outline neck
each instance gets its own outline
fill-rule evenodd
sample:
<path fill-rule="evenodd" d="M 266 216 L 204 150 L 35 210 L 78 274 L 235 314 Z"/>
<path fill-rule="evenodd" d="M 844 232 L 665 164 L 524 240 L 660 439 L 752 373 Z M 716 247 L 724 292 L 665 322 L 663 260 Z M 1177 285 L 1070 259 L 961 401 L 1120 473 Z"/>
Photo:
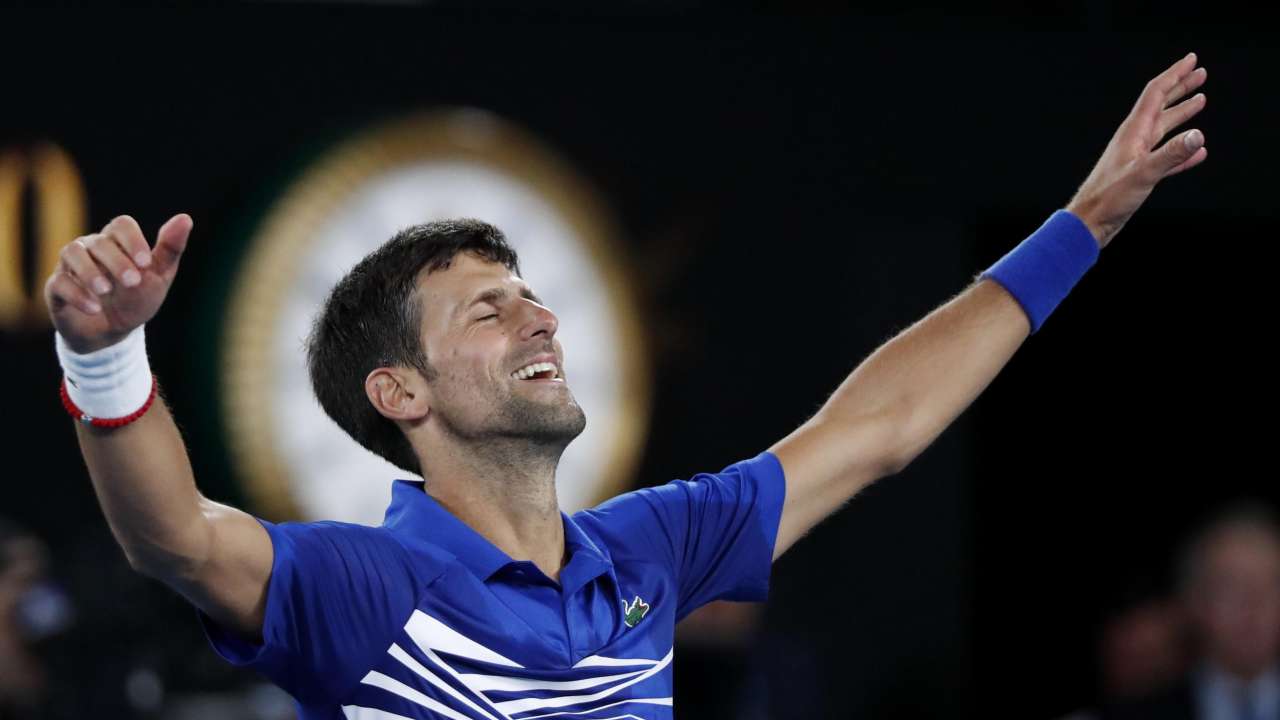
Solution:
<path fill-rule="evenodd" d="M 552 580 L 558 580 L 565 553 L 564 531 L 555 489 L 555 470 L 563 447 L 553 452 L 522 438 L 487 438 L 479 442 L 455 442 L 419 452 L 428 493 L 449 511 L 513 559 L 530 561 Z"/>

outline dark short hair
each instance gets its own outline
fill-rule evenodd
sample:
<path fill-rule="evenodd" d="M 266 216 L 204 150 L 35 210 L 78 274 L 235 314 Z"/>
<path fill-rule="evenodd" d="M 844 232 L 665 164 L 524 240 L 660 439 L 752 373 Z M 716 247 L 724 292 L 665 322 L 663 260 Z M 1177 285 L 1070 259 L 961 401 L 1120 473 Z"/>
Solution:
<path fill-rule="evenodd" d="M 436 377 L 420 339 L 422 312 L 416 285 L 420 273 L 446 269 L 459 253 L 472 253 L 488 261 L 499 263 L 519 275 L 518 257 L 499 228 L 475 219 L 456 219 L 419 224 L 404 229 L 358 263 L 336 284 L 316 318 L 306 344 L 309 373 L 315 394 L 326 413 L 357 442 L 400 468 L 422 475 L 420 464 L 407 438 L 394 422 L 378 413 L 365 393 L 365 378 L 377 367 L 396 366 L 416 368 L 429 382 Z"/>

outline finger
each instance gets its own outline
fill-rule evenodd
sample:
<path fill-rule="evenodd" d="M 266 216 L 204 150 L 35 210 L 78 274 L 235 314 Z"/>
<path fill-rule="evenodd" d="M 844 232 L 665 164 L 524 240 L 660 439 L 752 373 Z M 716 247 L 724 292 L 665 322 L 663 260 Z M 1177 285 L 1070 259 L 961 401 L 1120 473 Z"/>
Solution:
<path fill-rule="evenodd" d="M 151 262 L 151 252 L 141 228 L 134 218 L 127 215 L 122 215 L 112 220 L 104 229 L 102 234 L 112 239 L 132 261 L 137 268 L 146 268 Z"/>
<path fill-rule="evenodd" d="M 1161 137 L 1181 125 L 1204 109 L 1208 99 L 1202 92 L 1162 112 L 1157 126 L 1158 134 Z"/>
<path fill-rule="evenodd" d="M 128 288 L 137 286 L 141 280 L 140 272 L 117 243 L 109 236 L 100 234 L 83 242 L 89 254 L 98 265 L 109 273 L 111 279 L 118 285 Z"/>
<path fill-rule="evenodd" d="M 97 295 L 105 295 L 112 291 L 113 285 L 103 271 L 91 257 L 86 244 L 99 236 L 95 235 L 90 235 L 75 240 L 64 247 L 60 254 L 61 262 L 79 284 L 86 288 L 91 288 Z"/>
<path fill-rule="evenodd" d="M 174 216 L 162 226 L 157 235 L 157 240 L 153 255 L 156 273 L 166 274 L 176 265 L 185 249 L 189 235 L 193 227 L 193 221 L 191 217 L 183 212 Z"/>
<path fill-rule="evenodd" d="M 1148 82 L 1141 95 L 1135 109 L 1139 115 L 1153 115 L 1164 109 L 1168 103 L 1168 95 L 1179 83 L 1195 67 L 1196 57 L 1194 53 L 1190 53 Z"/>
<path fill-rule="evenodd" d="M 1201 147 L 1190 158 L 1166 173 L 1165 177 L 1172 176 L 1194 167 L 1202 163 L 1207 157 L 1208 152 L 1207 147 Z"/>
<path fill-rule="evenodd" d="M 51 309 L 59 312 L 67 303 L 88 314 L 95 314 L 102 311 L 101 304 L 95 299 L 94 295 L 83 287 L 66 271 L 57 271 L 47 280 L 46 289 Z"/>
<path fill-rule="evenodd" d="M 1197 129 L 1193 129 L 1175 136 L 1151 154 L 1152 168 L 1156 180 L 1178 172 L 1200 161 L 1194 158 L 1204 146 L 1205 139 L 1203 133 Z"/>
<path fill-rule="evenodd" d="M 1165 108 L 1182 98 L 1187 94 L 1203 85 L 1207 78 L 1207 70 L 1202 67 L 1194 70 L 1178 80 L 1178 81 L 1166 94 L 1164 106 Z"/>

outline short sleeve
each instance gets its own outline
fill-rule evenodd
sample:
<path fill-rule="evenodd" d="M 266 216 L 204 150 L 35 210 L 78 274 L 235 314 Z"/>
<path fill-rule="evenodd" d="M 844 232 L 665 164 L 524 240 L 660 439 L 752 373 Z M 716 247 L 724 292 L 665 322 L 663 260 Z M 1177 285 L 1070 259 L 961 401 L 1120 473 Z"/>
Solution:
<path fill-rule="evenodd" d="M 709 473 L 622 495 L 588 511 L 596 527 L 607 528 L 613 548 L 620 543 L 638 544 L 653 560 L 669 566 L 678 586 L 677 621 L 704 604 L 720 599 L 762 602 L 767 597 L 772 558 L 785 492 L 783 469 L 775 456 L 768 452 L 729 466 L 717 474 Z"/>
<path fill-rule="evenodd" d="M 221 627 L 204 613 L 199 614 L 210 642 L 219 655 L 232 664 L 257 670 L 302 702 L 330 701 L 358 683 L 378 655 L 385 652 L 398 623 L 411 614 L 416 596 L 408 554 L 397 541 L 381 529 L 333 522 L 275 524 L 261 520 L 273 543 L 273 565 L 268 586 L 262 642 L 255 645 Z"/>

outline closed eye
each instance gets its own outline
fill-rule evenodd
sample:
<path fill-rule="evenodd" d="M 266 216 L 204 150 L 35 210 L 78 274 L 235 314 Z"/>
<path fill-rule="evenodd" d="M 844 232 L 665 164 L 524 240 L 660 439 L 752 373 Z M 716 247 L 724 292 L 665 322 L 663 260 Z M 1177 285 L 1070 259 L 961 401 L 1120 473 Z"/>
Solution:
<path fill-rule="evenodd" d="M 484 321 L 490 319 L 496 318 L 499 316 L 495 313 L 476 318 L 476 322 Z"/>

